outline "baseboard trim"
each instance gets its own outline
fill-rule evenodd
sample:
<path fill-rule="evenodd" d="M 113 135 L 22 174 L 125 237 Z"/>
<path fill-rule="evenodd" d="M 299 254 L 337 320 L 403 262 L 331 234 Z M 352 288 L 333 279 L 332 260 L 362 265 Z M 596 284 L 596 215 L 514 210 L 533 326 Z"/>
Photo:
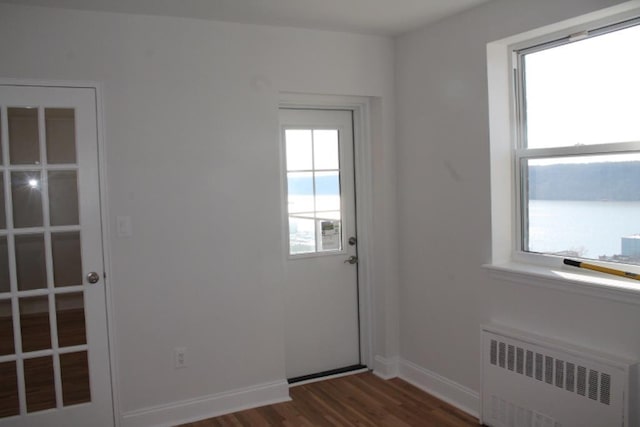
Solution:
<path fill-rule="evenodd" d="M 399 357 L 385 358 L 377 354 L 374 359 L 373 373 L 377 376 L 385 380 L 386 380 L 398 377 L 399 369 Z"/>
<path fill-rule="evenodd" d="M 121 415 L 121 427 L 173 426 L 205 419 L 243 410 L 291 400 L 288 392 L 289 386 L 286 380 L 282 380 L 253 386 L 196 398 L 138 410 L 125 413 Z"/>
<path fill-rule="evenodd" d="M 438 398 L 479 419 L 480 407 L 480 398 L 479 393 L 438 374 L 406 360 L 401 359 L 399 362 L 399 377 L 404 380 Z"/>

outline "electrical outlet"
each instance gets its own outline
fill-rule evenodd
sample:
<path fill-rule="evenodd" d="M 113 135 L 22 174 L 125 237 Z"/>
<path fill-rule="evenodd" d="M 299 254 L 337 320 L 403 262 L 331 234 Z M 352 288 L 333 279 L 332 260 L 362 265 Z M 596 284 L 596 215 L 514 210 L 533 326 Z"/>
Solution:
<path fill-rule="evenodd" d="M 184 368 L 187 366 L 186 359 L 186 348 L 184 347 L 176 347 L 174 350 L 174 355 L 175 367 L 176 369 L 180 368 Z"/>
<path fill-rule="evenodd" d="M 132 222 L 130 216 L 116 216 L 116 229 L 118 237 L 132 237 Z"/>

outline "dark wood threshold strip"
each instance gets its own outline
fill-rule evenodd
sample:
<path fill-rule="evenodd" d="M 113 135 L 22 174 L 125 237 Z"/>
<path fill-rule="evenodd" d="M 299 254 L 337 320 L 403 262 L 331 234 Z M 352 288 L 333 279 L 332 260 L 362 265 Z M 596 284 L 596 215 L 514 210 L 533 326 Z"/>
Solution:
<path fill-rule="evenodd" d="M 287 380 L 289 384 L 292 384 L 304 381 L 340 374 L 363 369 L 366 369 L 366 365 L 358 364 L 341 368 L 330 370 L 312 374 L 291 378 Z"/>

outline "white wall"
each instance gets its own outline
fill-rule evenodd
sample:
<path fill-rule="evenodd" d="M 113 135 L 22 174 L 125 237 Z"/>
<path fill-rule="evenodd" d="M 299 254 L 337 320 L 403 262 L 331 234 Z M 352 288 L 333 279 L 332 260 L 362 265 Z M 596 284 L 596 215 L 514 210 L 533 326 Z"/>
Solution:
<path fill-rule="evenodd" d="M 71 11 L 0 5 L 0 77 L 96 81 L 104 83 L 106 160 L 112 272 L 109 282 L 113 292 L 119 390 L 122 413 L 284 379 L 283 315 L 279 152 L 277 107 L 280 91 L 326 94 L 372 96 L 375 127 L 373 138 L 374 238 L 376 318 L 376 354 L 389 358 L 397 354 L 396 304 L 395 185 L 393 78 L 393 43 L 391 39 L 338 33 L 245 25 L 176 18 Z M 115 215 L 131 215 L 133 223 L 133 238 L 115 237 Z M 188 369 L 173 369 L 173 347 L 187 347 Z"/>
<path fill-rule="evenodd" d="M 104 83 L 109 220 L 112 224 L 116 215 L 132 215 L 134 237 L 125 239 L 108 236 L 112 252 L 115 331 L 122 413 L 283 379 L 284 368 L 280 241 L 277 107 L 279 91 L 373 96 L 373 156 L 374 220 L 375 354 L 390 360 L 397 355 L 399 318 L 402 362 L 472 392 L 479 389 L 479 324 L 495 321 L 635 358 L 640 358 L 640 309 L 633 305 L 491 279 L 479 265 L 490 261 L 490 185 L 485 43 L 617 3 L 613 0 L 496 0 L 397 39 L 395 48 L 389 39 L 327 32 L 254 26 L 172 18 L 67 11 L 0 5 L 0 77 L 99 81 Z M 177 346 L 187 347 L 189 368 L 173 370 L 172 349 Z M 394 60 L 397 109 L 394 113 Z M 394 116 L 399 147 L 394 146 Z M 396 200 L 399 233 L 396 237 Z M 397 275 L 402 288 L 396 293 Z"/>
<path fill-rule="evenodd" d="M 430 377 L 450 399 L 459 401 L 457 391 L 478 392 L 480 384 L 479 324 L 494 321 L 640 360 L 640 334 L 636 331 L 640 320 L 639 306 L 491 279 L 481 265 L 491 261 L 490 186 L 486 57 L 486 43 L 619 3 L 613 0 L 496 0 L 397 39 L 396 48 L 396 86 L 398 153 L 398 187 L 401 261 L 400 318 L 401 357 L 426 372 L 437 374 Z M 476 393 L 468 405 L 473 410 L 478 410 Z"/>

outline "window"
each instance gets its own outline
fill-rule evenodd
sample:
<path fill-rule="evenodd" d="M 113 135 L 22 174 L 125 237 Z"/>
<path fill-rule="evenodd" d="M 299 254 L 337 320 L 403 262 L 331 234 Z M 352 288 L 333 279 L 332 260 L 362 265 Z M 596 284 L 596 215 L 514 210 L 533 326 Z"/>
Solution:
<path fill-rule="evenodd" d="M 640 265 L 640 19 L 628 19 L 611 25 L 601 25 L 597 28 L 511 49 L 514 63 L 514 91 L 512 95 L 514 140 L 512 156 L 515 160 L 514 177 L 516 250 L 523 253 L 574 257 L 601 261 Z"/>
<path fill-rule="evenodd" d="M 293 255 L 342 250 L 341 209 L 339 139 L 337 129 L 307 129 L 288 129 L 284 130 L 286 149 L 287 189 L 289 232 L 289 254 Z"/>

